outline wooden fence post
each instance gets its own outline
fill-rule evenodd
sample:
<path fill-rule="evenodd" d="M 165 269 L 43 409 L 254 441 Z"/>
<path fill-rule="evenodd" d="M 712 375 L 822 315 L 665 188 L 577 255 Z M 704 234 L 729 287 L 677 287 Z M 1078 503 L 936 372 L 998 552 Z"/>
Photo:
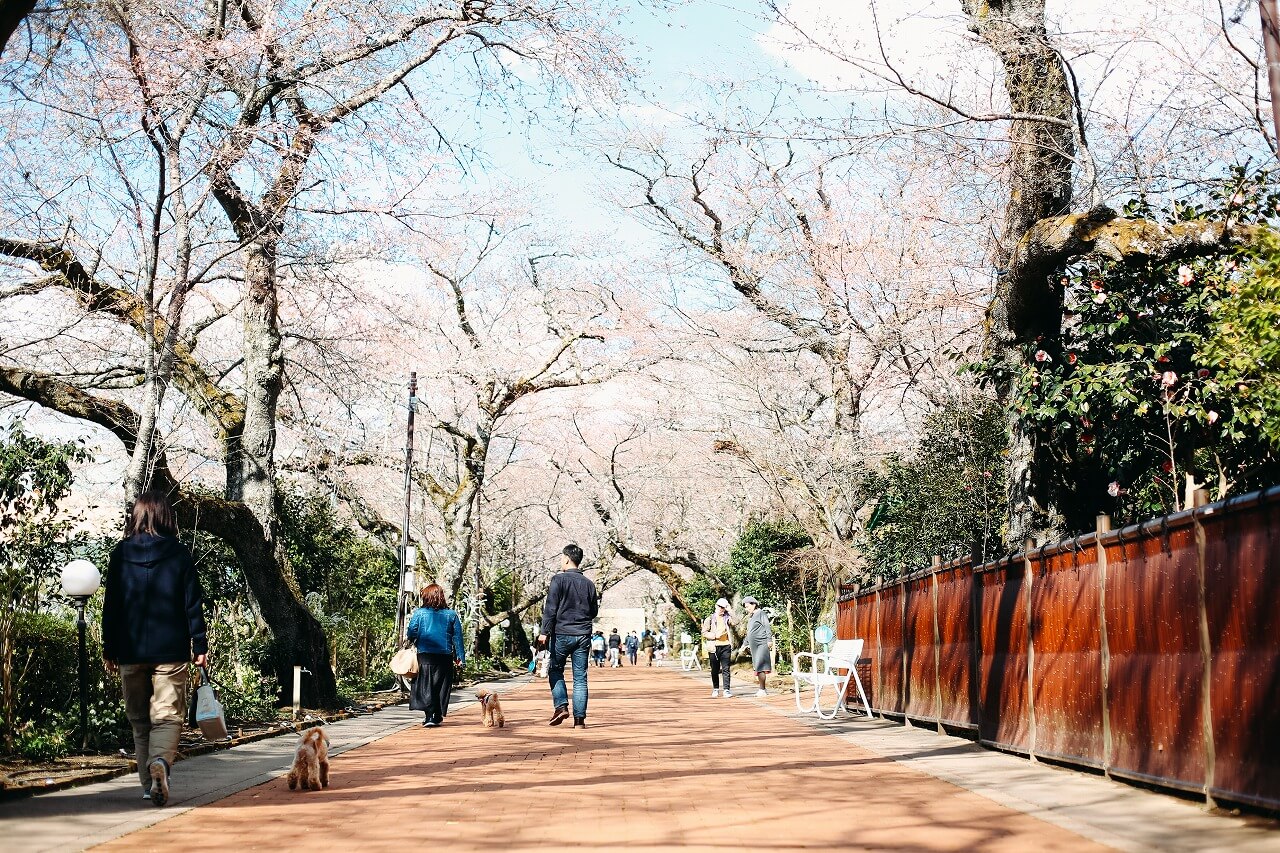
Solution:
<path fill-rule="evenodd" d="M 933 652 L 935 667 L 935 721 L 939 734 L 945 734 L 941 719 L 942 704 L 940 668 L 940 628 L 938 608 L 939 604 L 938 573 L 941 567 L 941 559 L 940 555 L 934 555 L 932 559 L 931 587 L 933 608 Z"/>
<path fill-rule="evenodd" d="M 1109 515 L 1104 514 L 1096 516 L 1096 537 L 1095 542 L 1098 566 L 1099 588 L 1100 650 L 1102 721 L 1103 746 L 1102 769 L 1105 777 L 1110 778 L 1109 768 L 1111 763 L 1112 745 L 1112 736 L 1109 715 L 1109 666 L 1110 662 L 1106 612 L 1106 597 L 1107 563 L 1106 552 L 1101 540 L 1103 535 L 1111 530 L 1111 520 Z"/>
<path fill-rule="evenodd" d="M 1206 534 L 1199 517 L 1193 514 L 1193 519 L 1197 557 L 1197 577 L 1199 640 L 1202 663 L 1201 690 L 1205 771 L 1204 792 L 1206 804 L 1209 808 L 1216 808 L 1216 802 L 1212 794 L 1215 781 L 1216 749 L 1214 738 L 1212 714 L 1212 646 L 1207 614 L 1206 563 Z"/>
<path fill-rule="evenodd" d="M 1029 759 L 1036 763 L 1036 728 L 1034 678 L 1034 635 L 1032 589 L 1034 569 L 1031 554 L 1036 545 L 1035 540 L 1029 539 L 1024 542 L 1024 589 L 1027 631 L 1027 699 L 1029 730 Z"/>
<path fill-rule="evenodd" d="M 882 672 L 884 659 L 881 638 L 881 623 L 882 619 L 880 591 L 878 587 L 874 593 L 875 600 L 876 655 L 873 661 L 874 671 L 875 696 L 874 702 L 880 705 L 880 709 L 883 717 L 884 709 L 882 687 Z"/>
<path fill-rule="evenodd" d="M 904 723 L 905 727 L 913 727 L 907 712 L 908 708 L 909 682 L 908 660 L 906 653 L 907 637 L 906 639 L 905 624 L 906 600 L 908 592 L 906 581 L 900 581 L 898 598 L 899 602 L 898 614 L 901 656 L 901 684 L 899 692 Z"/>

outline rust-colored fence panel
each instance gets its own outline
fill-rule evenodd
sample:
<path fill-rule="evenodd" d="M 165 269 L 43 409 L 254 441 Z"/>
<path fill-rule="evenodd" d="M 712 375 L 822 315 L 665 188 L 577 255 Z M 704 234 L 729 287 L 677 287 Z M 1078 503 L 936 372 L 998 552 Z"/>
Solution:
<path fill-rule="evenodd" d="M 1034 713 L 1034 754 L 1099 767 L 1104 759 L 1101 632 L 1100 579 L 1096 544 L 1088 540 L 1035 560 L 1031 592 L 1032 706 Z"/>
<path fill-rule="evenodd" d="M 939 686 L 942 723 L 969 728 L 976 727 L 977 721 L 973 664 L 975 651 L 974 638 L 974 577 L 971 565 L 965 564 L 945 568 L 936 575 L 937 581 L 939 642 Z"/>
<path fill-rule="evenodd" d="M 919 720 L 937 721 L 937 671 L 935 655 L 936 649 L 934 623 L 933 578 L 928 576 L 906 582 L 903 632 L 906 679 L 904 702 L 906 715 Z"/>
<path fill-rule="evenodd" d="M 876 692 L 877 674 L 880 657 L 877 641 L 876 613 L 875 596 L 868 596 L 861 599 L 855 611 L 853 638 L 862 638 L 864 642 L 863 657 L 869 661 L 866 669 L 859 672 L 869 702 L 874 708 L 880 700 Z M 855 701 L 862 701 L 857 696 L 856 689 L 851 689 L 848 694 Z"/>
<path fill-rule="evenodd" d="M 978 693 L 979 709 L 979 739 L 992 745 L 1021 752 L 1029 752 L 1031 744 L 1029 719 L 1028 670 L 1028 634 L 1024 563 L 1021 558 L 1013 558 L 993 565 L 978 575 L 980 610 Z"/>
<path fill-rule="evenodd" d="M 891 713 L 903 713 L 903 673 L 902 608 L 902 584 L 894 584 L 885 587 L 877 593 L 878 599 L 877 615 L 878 633 L 877 644 L 880 654 L 879 666 L 877 670 L 876 692 L 880 695 L 878 709 Z"/>
<path fill-rule="evenodd" d="M 856 632 L 856 600 L 851 600 L 843 586 L 840 591 L 840 604 L 844 605 L 846 601 L 850 601 L 850 606 L 841 606 L 837 608 L 836 629 L 836 636 L 841 637 L 855 637 L 859 636 Z"/>
<path fill-rule="evenodd" d="M 1280 809 L 1280 546 L 1270 531 L 1280 529 L 1280 486 L 1118 531 L 1105 531 L 977 567 L 964 562 L 934 568 L 930 573 L 841 597 L 840 637 L 863 636 L 870 662 L 870 699 L 876 711 L 977 728 L 979 740 L 998 747 L 1104 769 L 1115 775 L 1203 793 L 1211 797 Z"/>
<path fill-rule="evenodd" d="M 1215 758 L 1210 786 L 1213 795 L 1276 808 L 1280 796 L 1280 548 L 1271 531 L 1280 531 L 1280 503 L 1261 507 L 1253 514 L 1210 515 L 1204 519 L 1206 608 L 1208 634 L 1212 648 L 1210 689 L 1213 739 Z M 1254 516 L 1263 516 L 1264 523 L 1252 523 Z"/>
<path fill-rule="evenodd" d="M 1114 773 L 1195 790 L 1204 786 L 1205 752 L 1201 698 L 1202 662 L 1199 633 L 1197 552 L 1193 527 L 1189 525 L 1125 541 L 1107 543 L 1106 619 L 1110 659 L 1108 708 L 1111 737 L 1110 769 Z"/>

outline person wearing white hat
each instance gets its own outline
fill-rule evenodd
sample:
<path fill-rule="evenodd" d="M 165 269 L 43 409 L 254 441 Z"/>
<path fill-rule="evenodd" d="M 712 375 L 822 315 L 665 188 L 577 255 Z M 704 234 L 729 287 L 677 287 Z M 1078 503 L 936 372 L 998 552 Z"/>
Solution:
<path fill-rule="evenodd" d="M 702 633 L 708 653 L 713 688 L 712 699 L 721 696 L 721 682 L 723 682 L 723 696 L 727 698 L 731 697 L 731 665 L 732 643 L 730 629 L 736 622 L 727 599 L 719 598 L 712 613 L 702 624 Z"/>
<path fill-rule="evenodd" d="M 759 687 L 756 693 L 757 698 L 766 696 L 766 680 L 772 668 L 770 651 L 773 637 L 766 612 L 761 608 L 757 599 L 751 595 L 742 599 L 748 615 L 743 651 L 749 650 L 753 666 L 759 682 Z"/>

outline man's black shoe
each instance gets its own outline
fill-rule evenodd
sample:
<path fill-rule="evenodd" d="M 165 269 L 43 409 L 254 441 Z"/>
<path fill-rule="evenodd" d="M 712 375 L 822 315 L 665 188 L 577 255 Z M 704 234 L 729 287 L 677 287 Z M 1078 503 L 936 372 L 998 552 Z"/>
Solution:
<path fill-rule="evenodd" d="M 548 725 L 557 726 L 570 717 L 570 712 L 567 706 L 562 706 L 555 709 L 551 718 Z"/>
<path fill-rule="evenodd" d="M 581 717 L 574 717 L 574 728 L 576 729 L 580 728 L 585 729 L 586 727 L 585 722 L 585 718 Z"/>

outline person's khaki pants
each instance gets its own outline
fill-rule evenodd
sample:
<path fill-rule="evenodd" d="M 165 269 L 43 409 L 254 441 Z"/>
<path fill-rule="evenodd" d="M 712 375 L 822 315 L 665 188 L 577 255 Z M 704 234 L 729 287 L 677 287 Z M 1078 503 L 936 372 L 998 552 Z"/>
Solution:
<path fill-rule="evenodd" d="M 122 665 L 120 669 L 126 713 L 133 730 L 138 774 L 144 787 L 150 787 L 149 764 L 157 758 L 163 758 L 171 767 L 177 751 L 181 730 L 185 716 L 188 670 L 186 662 L 175 663 Z"/>

